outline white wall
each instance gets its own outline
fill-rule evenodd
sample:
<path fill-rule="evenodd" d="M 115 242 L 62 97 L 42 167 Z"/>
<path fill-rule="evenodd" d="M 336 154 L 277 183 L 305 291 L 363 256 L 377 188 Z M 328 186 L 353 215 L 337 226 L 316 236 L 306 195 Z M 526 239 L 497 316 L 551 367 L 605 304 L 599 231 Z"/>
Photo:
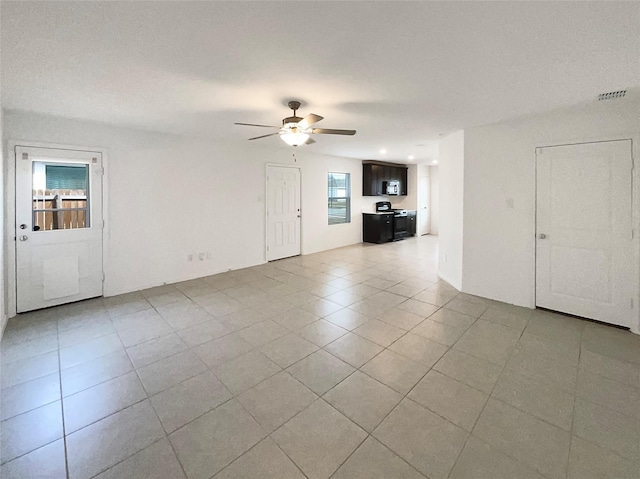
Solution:
<path fill-rule="evenodd" d="M 302 208 L 302 253 L 307 254 L 361 242 L 362 238 L 362 166 L 360 160 L 349 159 L 327 156 L 305 154 L 301 147 L 296 152 L 302 171 L 302 195 L 301 200 Z M 351 223 L 328 225 L 328 209 L 327 200 L 328 172 L 350 173 L 351 183 Z"/>
<path fill-rule="evenodd" d="M 294 164 L 291 151 L 262 145 L 215 142 L 15 111 L 5 111 L 5 143 L 16 140 L 106 148 L 106 217 L 108 236 L 106 242 L 105 295 L 112 295 L 258 264 L 265 261 L 265 172 L 267 163 Z M 361 242 L 361 195 L 362 168 L 361 161 L 313 154 L 303 148 L 295 150 L 302 173 L 302 252 L 307 253 Z M 357 195 L 352 198 L 352 223 L 328 226 L 327 217 L 327 175 L 328 171 L 351 172 L 352 190 Z M 187 254 L 210 251 L 210 260 L 187 262 Z M 14 223 L 9 217 L 7 225 Z"/>
<path fill-rule="evenodd" d="M 0 185 L 3 185 L 3 192 L 0 196 L 0 207 L 3 212 L 3 216 L 0 220 L 0 338 L 2 337 L 7 320 L 6 309 L 7 299 L 6 292 L 6 276 L 7 270 L 5 266 L 5 249 L 8 243 L 5 239 L 4 228 L 5 222 L 8 219 L 6 213 L 4 199 L 6 188 L 4 188 L 4 167 L 5 163 L 4 156 L 4 148 L 0 148 Z M 1 108 L 0 111 L 0 139 L 2 138 L 3 130 L 3 122 L 4 120 Z"/>
<path fill-rule="evenodd" d="M 443 138 L 439 143 L 439 258 L 438 275 L 457 289 L 462 289 L 463 241 L 463 200 L 465 165 L 464 163 L 465 131 L 458 131 Z"/>
<path fill-rule="evenodd" d="M 638 141 L 640 134 L 640 105 L 626 100 L 600 102 L 510 122 L 465 130 L 464 252 L 463 291 L 473 294 L 528 307 L 534 307 L 535 278 L 535 147 L 588 141 L 624 138 L 634 138 L 636 164 L 639 158 Z M 640 180 L 637 166 L 635 172 L 635 227 L 638 232 L 639 221 L 638 204 Z"/>
<path fill-rule="evenodd" d="M 439 168 L 436 166 L 429 166 L 430 174 L 430 201 L 431 223 L 431 234 L 435 235 L 439 235 L 439 212 L 440 210 L 439 205 L 440 193 Z"/>

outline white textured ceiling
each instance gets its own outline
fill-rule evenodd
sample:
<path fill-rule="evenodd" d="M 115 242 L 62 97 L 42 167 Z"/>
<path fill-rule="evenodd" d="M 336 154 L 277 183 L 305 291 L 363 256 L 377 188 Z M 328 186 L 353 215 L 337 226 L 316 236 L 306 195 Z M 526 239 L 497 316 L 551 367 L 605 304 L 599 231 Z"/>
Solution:
<path fill-rule="evenodd" d="M 303 101 L 300 117 L 312 112 L 326 117 L 318 127 L 358 129 L 355 137 L 316 136 L 317 144 L 300 147 L 321 153 L 360 158 L 403 160 L 413 154 L 419 162 L 431 157 L 437 136 L 460 129 L 595 100 L 597 93 L 640 86 L 640 2 L 495 2 L 223 2 L 2 2 L 2 99 L 3 107 L 236 142 L 268 132 L 263 129 L 235 126 L 234 122 L 277 124 L 290 113 L 285 103 L 292 98 Z M 259 141 L 266 145 L 287 148 L 276 136 Z"/>

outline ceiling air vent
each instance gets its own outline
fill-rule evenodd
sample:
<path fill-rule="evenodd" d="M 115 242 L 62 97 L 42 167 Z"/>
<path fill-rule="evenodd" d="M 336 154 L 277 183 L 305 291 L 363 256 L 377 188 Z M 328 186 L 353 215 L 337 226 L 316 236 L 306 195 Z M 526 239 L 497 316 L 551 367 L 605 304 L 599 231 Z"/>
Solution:
<path fill-rule="evenodd" d="M 622 91 L 617 91 L 605 93 L 598 95 L 598 101 L 615 99 L 624 97 L 626 93 L 626 90 L 620 90 Z"/>

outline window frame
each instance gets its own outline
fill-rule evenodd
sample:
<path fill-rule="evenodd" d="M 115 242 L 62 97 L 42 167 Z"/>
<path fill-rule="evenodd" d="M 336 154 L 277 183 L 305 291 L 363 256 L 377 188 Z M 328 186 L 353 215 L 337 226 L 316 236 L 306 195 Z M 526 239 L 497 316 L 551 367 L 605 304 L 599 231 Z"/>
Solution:
<path fill-rule="evenodd" d="M 327 217 L 328 225 L 346 224 L 351 223 L 351 174 L 347 172 L 331 171 L 327 171 Z M 332 202 L 337 200 L 344 200 L 345 205 L 344 212 L 344 218 L 341 216 L 332 215 Z M 339 187 L 335 182 L 334 175 L 344 175 L 344 186 L 345 196 L 335 196 Z M 334 182 L 334 186 L 332 186 L 332 179 Z M 334 212 L 336 208 L 334 205 Z M 344 219 L 341 222 L 340 219 Z"/>

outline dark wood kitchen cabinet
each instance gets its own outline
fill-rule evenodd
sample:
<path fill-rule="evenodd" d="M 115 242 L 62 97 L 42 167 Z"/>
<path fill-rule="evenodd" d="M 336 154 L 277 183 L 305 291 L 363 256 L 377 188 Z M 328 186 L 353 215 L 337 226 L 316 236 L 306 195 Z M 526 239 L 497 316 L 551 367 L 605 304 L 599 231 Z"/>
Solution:
<path fill-rule="evenodd" d="M 405 165 L 369 160 L 363 161 L 363 196 L 383 196 L 387 194 L 383 189 L 383 183 L 390 181 L 398 181 L 400 184 L 400 196 L 405 196 L 408 194 L 407 181 L 407 168 Z"/>
<path fill-rule="evenodd" d="M 407 211 L 407 230 L 408 236 L 415 236 L 417 229 L 417 216 L 416 211 Z"/>
<path fill-rule="evenodd" d="M 401 167 L 399 172 L 400 190 L 400 196 L 406 196 L 408 193 L 408 169 L 405 167 Z"/>
<path fill-rule="evenodd" d="M 394 233 L 393 230 L 393 213 L 383 214 L 363 213 L 363 241 L 371 243 L 385 243 L 393 240 Z"/>
<path fill-rule="evenodd" d="M 382 184 L 385 179 L 385 167 L 381 165 L 376 165 L 372 164 L 363 169 L 363 196 L 375 196 L 382 195 Z"/>

